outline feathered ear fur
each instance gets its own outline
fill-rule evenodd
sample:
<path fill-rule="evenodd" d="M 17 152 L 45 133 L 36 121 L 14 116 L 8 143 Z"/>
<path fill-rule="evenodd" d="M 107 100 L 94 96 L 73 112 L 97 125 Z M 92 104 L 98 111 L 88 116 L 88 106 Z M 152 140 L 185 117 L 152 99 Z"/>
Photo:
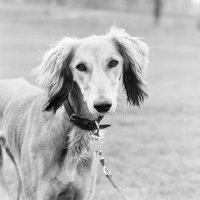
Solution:
<path fill-rule="evenodd" d="M 118 50 L 124 59 L 123 78 L 123 85 L 125 89 L 127 96 L 127 101 L 131 104 L 139 106 L 141 102 L 143 102 L 144 99 L 147 95 L 145 91 L 144 91 L 146 84 L 144 77 L 145 77 L 147 65 L 149 63 L 148 58 L 148 54 L 149 50 L 147 45 L 139 40 L 141 38 L 132 37 L 122 29 L 112 28 L 108 34 L 112 39 Z"/>
<path fill-rule="evenodd" d="M 75 41 L 77 40 L 69 38 L 65 38 L 56 44 L 45 54 L 42 62 L 39 67 L 33 70 L 33 74 L 38 74 L 38 76 L 37 80 L 38 84 L 46 90 L 48 95 L 48 99 L 45 105 L 44 106 L 44 111 L 52 111 L 56 112 L 56 111 L 68 97 L 69 93 L 73 89 L 74 85 L 73 78 L 69 68 L 69 66 L 73 57 Z"/>

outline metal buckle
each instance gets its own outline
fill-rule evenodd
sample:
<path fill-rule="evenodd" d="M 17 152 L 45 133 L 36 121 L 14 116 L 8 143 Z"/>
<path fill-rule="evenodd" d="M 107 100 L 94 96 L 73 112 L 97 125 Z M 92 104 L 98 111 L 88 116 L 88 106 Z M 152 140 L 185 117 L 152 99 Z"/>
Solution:
<path fill-rule="evenodd" d="M 71 121 L 75 121 L 75 118 L 78 116 L 76 114 L 72 114 L 69 119 Z"/>
<path fill-rule="evenodd" d="M 88 120 L 78 115 L 74 114 L 72 114 L 70 118 L 70 121 L 74 121 L 77 120 L 81 121 L 85 124 L 88 124 Z"/>

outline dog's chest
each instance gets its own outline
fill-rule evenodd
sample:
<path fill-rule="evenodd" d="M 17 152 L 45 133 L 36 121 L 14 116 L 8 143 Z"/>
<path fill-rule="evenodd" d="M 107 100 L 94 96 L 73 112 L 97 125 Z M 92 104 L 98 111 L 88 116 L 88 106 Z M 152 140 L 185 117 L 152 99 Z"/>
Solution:
<path fill-rule="evenodd" d="M 58 194 L 64 193 L 69 190 L 77 191 L 76 190 L 88 185 L 87 189 L 91 182 L 94 177 L 94 173 L 96 168 L 96 153 L 90 149 L 91 137 L 91 132 L 79 131 L 78 127 L 73 127 L 68 134 L 68 138 L 64 137 L 67 141 L 62 141 L 57 147 L 56 153 L 53 155 L 57 157 L 57 159 L 55 158 L 57 164 L 53 167 L 54 173 L 53 171 L 52 182 L 55 189 L 55 193 Z"/>
<path fill-rule="evenodd" d="M 62 165 L 60 166 L 58 172 L 59 170 L 58 176 L 57 176 L 59 180 L 64 183 L 72 182 L 76 181 L 77 177 L 80 176 L 84 175 L 90 172 L 91 169 L 94 161 L 94 157 L 93 153 L 89 154 L 89 156 L 88 157 L 83 159 L 78 157 L 76 158 L 71 158 L 70 153 L 71 150 L 69 149 L 67 154 L 66 155 L 65 159 L 63 161 Z"/>
<path fill-rule="evenodd" d="M 69 190 L 75 192 L 79 191 L 82 187 L 84 187 L 88 188 L 90 184 L 92 179 L 93 179 L 96 167 L 95 160 L 95 156 L 90 157 L 83 161 L 82 162 L 70 161 L 68 156 L 66 156 L 66 158 L 61 166 L 56 170 L 57 172 L 54 182 L 56 187 L 57 192 L 55 193 L 59 194 L 64 193 Z"/>

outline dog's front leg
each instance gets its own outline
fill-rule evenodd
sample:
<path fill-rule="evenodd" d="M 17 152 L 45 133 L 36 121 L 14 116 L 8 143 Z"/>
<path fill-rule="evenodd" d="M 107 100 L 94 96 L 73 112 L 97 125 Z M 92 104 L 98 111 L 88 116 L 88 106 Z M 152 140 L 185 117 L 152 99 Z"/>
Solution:
<path fill-rule="evenodd" d="M 21 176 L 22 184 L 24 199 L 27 200 L 52 200 L 56 199 L 57 194 L 55 190 L 54 186 L 52 183 L 52 179 L 56 176 L 56 172 L 53 153 L 53 149 L 49 144 L 49 143 L 44 142 L 44 138 L 39 140 L 26 140 L 27 142 L 23 145 L 20 164 L 21 168 L 20 172 Z"/>
<path fill-rule="evenodd" d="M 40 158 L 34 159 L 34 162 L 31 162 L 31 158 L 30 160 L 27 156 L 26 161 L 23 158 L 21 169 L 21 178 L 23 194 L 25 200 L 40 200 L 40 199 L 44 200 L 48 200 L 53 199 L 48 197 L 51 195 L 48 195 L 49 191 L 52 191 L 48 180 L 44 181 L 42 177 L 43 171 L 45 170 L 43 167 L 43 162 Z"/>
<path fill-rule="evenodd" d="M 77 168 L 79 172 L 79 177 L 78 175 L 76 183 L 78 191 L 75 200 L 91 200 L 95 187 L 96 181 L 97 165 L 97 161 L 98 161 L 95 151 L 92 158 L 88 159 L 89 162 L 86 162 L 82 164 L 80 168 L 79 167 Z"/>
<path fill-rule="evenodd" d="M 97 172 L 98 160 L 96 153 L 95 151 L 94 153 L 94 164 L 92 169 L 92 173 L 90 183 L 89 191 L 87 200 L 91 200 L 95 189 L 96 181 Z"/>

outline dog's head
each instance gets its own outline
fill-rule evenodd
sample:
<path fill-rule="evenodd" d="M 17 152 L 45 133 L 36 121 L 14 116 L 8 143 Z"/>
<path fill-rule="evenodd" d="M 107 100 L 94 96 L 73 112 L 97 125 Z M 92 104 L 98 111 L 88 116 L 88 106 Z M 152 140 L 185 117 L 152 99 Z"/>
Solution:
<path fill-rule="evenodd" d="M 124 88 L 126 92 L 128 103 L 139 106 L 147 95 L 144 90 L 146 82 L 145 82 L 144 78 L 148 61 L 148 49 L 147 45 L 139 40 L 139 38 L 132 37 L 122 29 L 112 28 L 107 35 L 101 36 L 91 36 L 85 39 L 65 38 L 58 43 L 49 51 L 45 55 L 42 63 L 35 71 L 38 75 L 38 81 L 41 86 L 47 89 L 48 95 L 48 100 L 45 106 L 45 111 L 53 110 L 55 112 L 69 96 L 70 92 L 76 88 L 80 90 L 84 100 L 90 113 L 95 116 L 103 115 L 107 112 L 111 113 L 115 111 L 117 106 L 118 87 L 119 87 L 120 78 L 122 78 Z"/>

